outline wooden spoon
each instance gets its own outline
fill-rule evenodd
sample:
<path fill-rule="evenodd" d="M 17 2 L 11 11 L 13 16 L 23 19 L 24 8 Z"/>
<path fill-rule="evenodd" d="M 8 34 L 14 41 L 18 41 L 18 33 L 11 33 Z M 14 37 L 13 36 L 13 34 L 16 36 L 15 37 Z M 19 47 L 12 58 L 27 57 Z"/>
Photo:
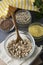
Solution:
<path fill-rule="evenodd" d="M 18 27 L 16 21 L 16 17 L 14 11 L 12 14 L 13 23 L 15 26 L 16 31 L 17 35 L 17 37 L 16 42 L 21 41 L 23 41 L 19 34 Z"/>

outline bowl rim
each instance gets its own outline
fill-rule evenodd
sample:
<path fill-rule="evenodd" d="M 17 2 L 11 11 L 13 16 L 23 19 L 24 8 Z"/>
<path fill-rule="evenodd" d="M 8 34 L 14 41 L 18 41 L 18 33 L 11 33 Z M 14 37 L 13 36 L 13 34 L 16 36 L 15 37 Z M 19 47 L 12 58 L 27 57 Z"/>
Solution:
<path fill-rule="evenodd" d="M 12 28 L 7 31 L 8 30 L 4 30 L 0 28 L 0 30 L 7 33 L 12 31 L 15 27 L 13 24 Z"/>

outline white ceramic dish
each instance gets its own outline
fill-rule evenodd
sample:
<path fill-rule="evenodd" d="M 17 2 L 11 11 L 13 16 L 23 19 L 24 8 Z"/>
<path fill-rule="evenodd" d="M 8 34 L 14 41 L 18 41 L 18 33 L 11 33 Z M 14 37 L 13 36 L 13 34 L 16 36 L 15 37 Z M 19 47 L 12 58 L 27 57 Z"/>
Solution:
<path fill-rule="evenodd" d="M 27 57 L 30 57 L 33 53 L 35 49 L 35 43 L 34 38 L 29 34 L 31 33 L 23 32 L 19 31 L 19 33 L 23 40 L 24 39 L 28 39 L 26 38 L 30 39 L 32 46 L 32 48 L 29 53 Z M 15 40 L 16 38 L 16 32 L 13 32 L 13 33 L 9 35 L 6 39 L 4 43 L 4 47 L 6 52 L 9 56 L 13 58 L 8 51 L 7 47 L 8 43 L 12 40 Z"/>

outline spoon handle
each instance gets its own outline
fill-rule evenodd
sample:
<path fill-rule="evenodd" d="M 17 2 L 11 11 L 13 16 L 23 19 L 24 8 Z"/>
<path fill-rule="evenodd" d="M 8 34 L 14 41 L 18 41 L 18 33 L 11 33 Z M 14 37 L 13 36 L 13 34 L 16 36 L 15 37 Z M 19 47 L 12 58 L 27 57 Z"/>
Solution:
<path fill-rule="evenodd" d="M 18 28 L 16 21 L 16 17 L 14 11 L 12 14 L 13 23 L 15 26 L 16 31 L 17 35 L 17 39 L 19 35 Z"/>

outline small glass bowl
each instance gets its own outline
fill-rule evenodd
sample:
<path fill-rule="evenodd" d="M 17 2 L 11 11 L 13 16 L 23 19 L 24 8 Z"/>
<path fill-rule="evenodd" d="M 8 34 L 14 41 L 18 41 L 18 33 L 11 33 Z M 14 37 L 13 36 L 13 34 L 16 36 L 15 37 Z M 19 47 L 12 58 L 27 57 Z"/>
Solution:
<path fill-rule="evenodd" d="M 20 22 L 20 20 L 17 20 L 17 16 L 16 19 L 16 21 L 19 27 L 27 27 L 31 22 L 32 16 L 31 18 L 31 13 L 27 10 L 20 10 L 16 11 L 16 13 L 19 12 L 17 13 L 22 12 L 20 13 L 25 12 L 26 12 L 29 17 L 28 20 L 24 23 L 22 23 L 22 17 Z"/>
<path fill-rule="evenodd" d="M 32 46 L 32 48 L 29 53 L 27 57 L 30 57 L 33 53 L 35 49 L 35 43 L 34 39 L 31 35 L 30 33 L 19 31 L 19 33 L 22 39 L 28 38 L 29 39 L 30 39 Z M 16 38 L 16 32 L 13 32 L 13 33 L 9 35 L 6 39 L 4 43 L 4 47 L 6 52 L 8 55 L 9 56 L 12 58 L 15 58 L 12 56 L 11 55 L 8 51 L 7 47 L 9 42 L 11 42 L 11 40 L 15 40 Z M 19 59 L 18 57 L 17 59 Z M 24 56 L 24 58 L 25 58 L 25 57 Z"/>
<path fill-rule="evenodd" d="M 38 22 L 34 22 L 36 23 L 31 23 L 33 24 L 29 25 L 28 32 L 29 30 L 29 28 L 34 25 L 39 25 L 43 27 L 43 24 Z M 43 36 L 37 37 L 33 36 L 36 41 L 39 42 L 37 41 L 42 41 L 43 40 Z"/>
<path fill-rule="evenodd" d="M 5 32 L 9 32 L 13 30 L 15 26 L 15 25 L 12 24 L 12 26 L 9 30 L 5 30 L 0 27 L 1 30 Z M 5 21 L 7 21 L 12 22 L 12 18 L 8 17 L 10 18 L 5 19 Z M 2 19 L 2 24 L 4 22 Z M 0 23 L 0 25 L 1 25 L 1 24 Z M 5 27 L 6 27 L 6 26 L 5 25 Z"/>

